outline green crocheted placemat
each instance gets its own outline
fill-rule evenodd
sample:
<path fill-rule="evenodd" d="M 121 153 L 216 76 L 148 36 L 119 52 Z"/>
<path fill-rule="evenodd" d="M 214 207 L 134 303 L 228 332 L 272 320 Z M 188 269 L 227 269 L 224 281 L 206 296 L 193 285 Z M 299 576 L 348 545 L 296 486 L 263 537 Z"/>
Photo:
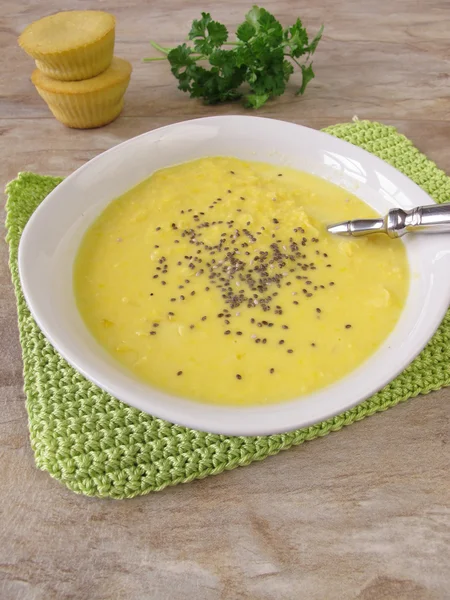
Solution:
<path fill-rule="evenodd" d="M 7 239 L 10 250 L 10 267 L 17 299 L 20 336 L 23 353 L 25 390 L 31 440 L 37 466 L 76 492 L 99 497 L 128 498 L 242 466 L 329 433 L 413 397 L 450 385 L 450 310 L 436 334 L 422 353 L 401 375 L 373 397 L 347 412 L 317 425 L 280 435 L 257 437 L 229 437 L 199 432 L 171 424 L 129 407 L 107 394 L 85 379 L 64 361 L 46 340 L 31 316 L 20 288 L 17 259 L 20 236 L 33 211 L 61 179 L 22 172 L 7 188 Z M 392 127 L 365 121 L 358 122 L 330 127 L 325 131 L 374 153 L 410 177 L 438 202 L 450 199 L 450 179 Z"/>

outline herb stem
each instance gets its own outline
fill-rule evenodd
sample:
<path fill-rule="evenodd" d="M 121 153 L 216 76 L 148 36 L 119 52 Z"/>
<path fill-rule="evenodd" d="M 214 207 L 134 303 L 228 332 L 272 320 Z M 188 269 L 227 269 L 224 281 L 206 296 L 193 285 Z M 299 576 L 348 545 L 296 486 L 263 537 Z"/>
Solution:
<path fill-rule="evenodd" d="M 290 54 L 285 53 L 284 56 L 290 58 L 297 66 L 301 68 L 301 62 L 300 64 L 296 58 L 295 58 Z"/>
<path fill-rule="evenodd" d="M 168 55 L 170 51 L 173 48 L 168 48 L 164 47 L 153 41 L 150 41 L 150 45 L 157 50 L 162 53 L 166 55 Z"/>
<path fill-rule="evenodd" d="M 143 62 L 147 63 L 148 62 L 152 62 L 159 61 L 168 60 L 168 54 L 171 49 L 169 49 L 169 52 L 165 53 L 165 55 L 160 57 L 148 57 L 143 59 Z M 207 58 L 206 56 L 199 53 L 193 52 L 192 51 L 191 55 L 195 61 L 204 60 L 208 59 Z"/>

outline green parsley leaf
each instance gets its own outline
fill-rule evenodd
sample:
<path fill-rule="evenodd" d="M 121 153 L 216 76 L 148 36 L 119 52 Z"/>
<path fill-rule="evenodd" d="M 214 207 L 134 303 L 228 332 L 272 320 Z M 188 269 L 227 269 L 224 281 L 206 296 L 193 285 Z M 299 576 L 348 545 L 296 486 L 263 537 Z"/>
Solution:
<path fill-rule="evenodd" d="M 168 55 L 168 59 L 171 65 L 171 71 L 178 80 L 179 82 L 179 89 L 183 91 L 191 92 L 191 80 L 196 77 L 196 72 L 198 68 L 196 62 L 192 56 L 192 50 L 185 44 L 183 44 L 171 50 Z"/>
<path fill-rule="evenodd" d="M 228 32 L 225 26 L 217 21 L 212 21 L 210 13 L 202 13 L 202 18 L 199 20 L 194 20 L 188 36 L 190 40 L 194 41 L 194 49 L 201 54 L 208 54 L 225 43 L 228 38 Z"/>
<path fill-rule="evenodd" d="M 309 52 L 309 42 L 307 33 L 302 24 L 301 20 L 297 19 L 296 23 L 292 27 L 288 28 L 284 31 L 285 46 L 290 49 L 290 53 L 292 57 L 297 58 Z"/>
<path fill-rule="evenodd" d="M 267 35 L 271 39 L 272 43 L 276 40 L 281 42 L 283 30 L 281 23 L 275 19 L 273 15 L 263 8 L 261 8 L 259 17 L 258 22 L 259 24 L 258 33 L 263 33 Z"/>
<path fill-rule="evenodd" d="M 194 39 L 197 37 L 205 37 L 206 29 L 208 25 L 212 20 L 210 13 L 201 12 L 201 19 L 194 20 L 191 26 L 191 29 L 188 35 L 189 39 Z"/>
<path fill-rule="evenodd" d="M 246 100 L 245 105 L 248 107 L 257 109 L 259 108 L 266 103 L 269 98 L 269 94 L 263 94 L 259 95 L 255 94 L 250 94 L 246 96 Z"/>
<path fill-rule="evenodd" d="M 254 5 L 252 9 L 245 15 L 245 21 L 254 27 L 254 28 L 257 32 L 259 28 L 259 20 L 263 9 L 255 5 Z"/>
<path fill-rule="evenodd" d="M 255 27 L 250 23 L 246 21 L 240 25 L 237 30 L 236 33 L 237 38 L 243 42 L 247 42 L 255 35 L 256 31 Z"/>
<path fill-rule="evenodd" d="M 309 53 L 312 54 L 314 53 L 320 40 L 321 40 L 324 28 L 323 24 L 317 34 L 311 43 L 309 47 Z"/>

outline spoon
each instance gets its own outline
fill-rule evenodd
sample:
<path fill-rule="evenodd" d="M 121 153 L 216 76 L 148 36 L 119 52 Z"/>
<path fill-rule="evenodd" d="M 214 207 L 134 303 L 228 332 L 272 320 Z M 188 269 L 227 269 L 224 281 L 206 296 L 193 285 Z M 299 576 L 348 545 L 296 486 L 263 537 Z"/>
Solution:
<path fill-rule="evenodd" d="M 383 233 L 392 238 L 396 238 L 401 237 L 407 233 L 450 233 L 450 202 L 442 204 L 436 204 L 413 208 L 412 210 L 404 210 L 399 208 L 391 209 L 384 218 L 368 219 L 359 219 L 341 222 L 327 226 L 328 232 L 339 235 L 358 237 L 376 233 Z"/>

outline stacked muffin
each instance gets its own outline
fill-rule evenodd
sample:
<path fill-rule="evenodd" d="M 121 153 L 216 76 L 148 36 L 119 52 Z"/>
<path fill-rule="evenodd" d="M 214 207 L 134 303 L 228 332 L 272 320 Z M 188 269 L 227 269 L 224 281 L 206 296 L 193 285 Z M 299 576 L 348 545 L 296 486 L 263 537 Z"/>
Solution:
<path fill-rule="evenodd" d="M 119 115 L 123 107 L 123 98 L 129 83 L 132 69 L 130 62 L 113 56 L 115 36 L 115 17 L 103 11 L 67 11 L 46 17 L 28 26 L 19 38 L 19 45 L 35 60 L 37 68 L 32 75 L 32 81 L 41 97 L 45 100 L 50 110 L 57 119 L 68 127 L 84 129 L 98 127 L 111 122 Z"/>

